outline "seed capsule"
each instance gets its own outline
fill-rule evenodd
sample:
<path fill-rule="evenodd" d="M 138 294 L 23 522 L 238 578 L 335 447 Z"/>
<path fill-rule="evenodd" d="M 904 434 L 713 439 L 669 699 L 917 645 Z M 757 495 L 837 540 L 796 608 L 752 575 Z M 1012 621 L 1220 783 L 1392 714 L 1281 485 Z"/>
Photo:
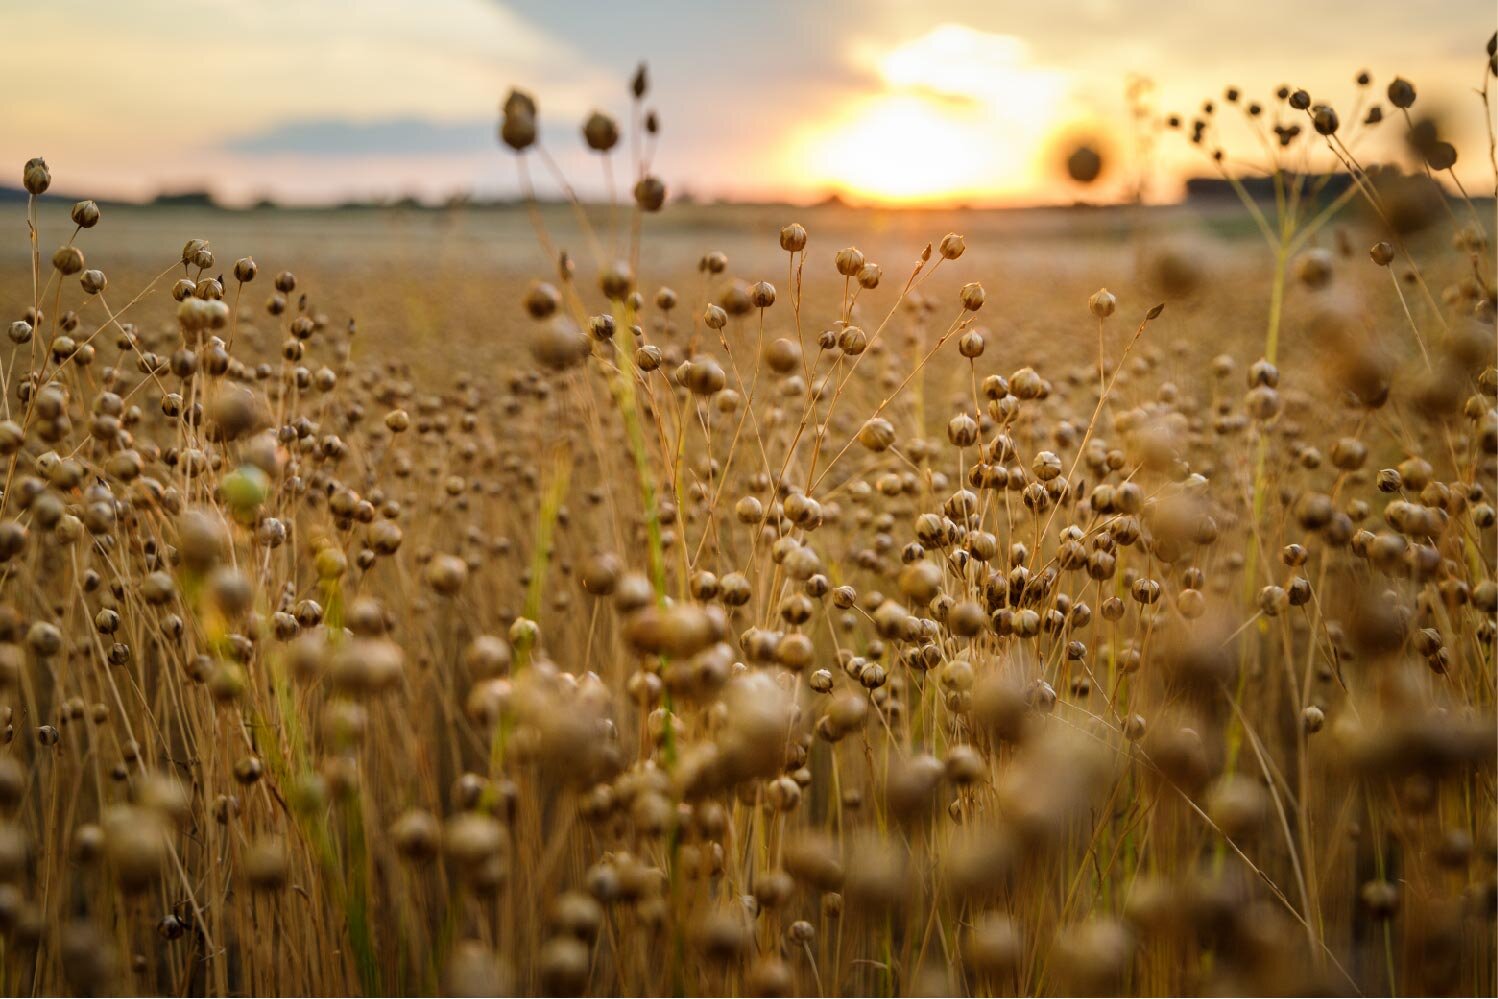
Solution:
<path fill-rule="evenodd" d="M 23 186 L 28 193 L 33 196 L 38 196 L 46 192 L 51 182 L 50 172 L 44 159 L 40 157 L 29 159 L 23 169 Z"/>
<path fill-rule="evenodd" d="M 593 111 L 583 125 L 583 135 L 590 150 L 602 153 L 606 153 L 613 149 L 619 139 L 619 133 L 613 119 L 599 111 Z"/>
<path fill-rule="evenodd" d="M 90 199 L 75 204 L 71 210 L 70 217 L 77 226 L 84 229 L 90 229 L 97 225 L 100 220 L 101 214 L 98 204 Z"/>
<path fill-rule="evenodd" d="M 780 245 L 783 250 L 791 253 L 804 252 L 808 236 L 806 228 L 798 223 L 793 223 L 782 228 L 780 232 Z"/>
<path fill-rule="evenodd" d="M 969 312 L 978 312 L 982 307 L 985 300 L 985 293 L 982 285 L 977 282 L 970 282 L 962 287 L 959 297 L 964 309 Z"/>
<path fill-rule="evenodd" d="M 1104 319 L 1113 315 L 1116 310 L 1117 301 L 1115 296 L 1105 288 L 1093 293 L 1088 302 L 1089 310 L 1095 318 Z"/>
<path fill-rule="evenodd" d="M 1400 109 L 1407 109 L 1413 106 L 1416 98 L 1416 91 L 1413 84 L 1402 78 L 1397 78 L 1388 85 L 1387 92 L 1388 99 L 1393 106 Z"/>

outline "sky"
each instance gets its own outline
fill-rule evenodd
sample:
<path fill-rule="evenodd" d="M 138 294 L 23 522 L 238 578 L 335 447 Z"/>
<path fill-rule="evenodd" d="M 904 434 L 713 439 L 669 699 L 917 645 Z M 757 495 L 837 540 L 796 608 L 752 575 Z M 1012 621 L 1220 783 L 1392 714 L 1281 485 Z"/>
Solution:
<path fill-rule="evenodd" d="M 0 0 L 0 34 L 10 40 L 0 64 L 0 164 L 15 165 L 44 154 L 62 193 L 147 199 L 162 191 L 206 189 L 230 203 L 267 197 L 302 202 L 391 197 L 514 196 L 518 184 L 515 160 L 495 139 L 499 106 L 511 85 L 526 88 L 540 104 L 542 142 L 583 197 L 600 197 L 633 181 L 627 140 L 612 165 L 585 152 L 579 126 L 595 107 L 630 121 L 629 80 L 637 61 L 647 60 L 661 131 L 650 168 L 675 192 L 706 198 L 813 201 L 834 193 L 857 202 L 908 204 L 1030 204 L 1126 198 L 1147 163 L 1150 198 L 1171 201 L 1188 175 L 1210 173 L 1210 162 L 1180 134 L 1161 135 L 1142 158 L 1125 94 L 1131 79 L 1146 77 L 1151 108 L 1191 116 L 1231 85 L 1270 105 L 1275 87 L 1291 83 L 1351 115 L 1359 70 L 1373 74 L 1375 98 L 1395 75 L 1417 83 L 1417 111 L 1441 111 L 1444 131 L 1463 153 L 1456 172 L 1470 188 L 1492 190 L 1482 106 L 1473 91 L 1482 85 L 1486 43 L 1498 20 L 1492 0 L 1195 0 L 923 0 L 711 2 L 707 0 L 203 0 L 186 7 L 177 0 Z M 1219 113 L 1228 154 L 1251 170 L 1264 156 L 1238 115 Z M 1102 152 L 1105 172 L 1090 186 L 1067 178 L 1064 157 L 1081 142 Z M 1397 129 L 1384 128 L 1359 150 L 1376 159 L 1398 149 Z M 539 189 L 556 193 L 547 169 L 534 164 Z"/>

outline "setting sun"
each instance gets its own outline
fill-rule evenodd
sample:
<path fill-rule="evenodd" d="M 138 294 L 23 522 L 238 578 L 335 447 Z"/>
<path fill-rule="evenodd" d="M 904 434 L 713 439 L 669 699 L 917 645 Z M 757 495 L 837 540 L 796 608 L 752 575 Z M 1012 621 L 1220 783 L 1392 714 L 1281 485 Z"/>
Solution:
<path fill-rule="evenodd" d="M 899 204 L 936 203 L 1009 196 L 1033 187 L 1051 131 L 1056 128 L 1067 86 L 1063 74 L 1031 63 L 1023 41 L 948 23 L 894 49 L 864 55 L 885 86 L 885 91 L 862 101 L 828 123 L 807 131 L 791 146 L 795 169 L 810 171 L 812 181 L 854 200 Z"/>

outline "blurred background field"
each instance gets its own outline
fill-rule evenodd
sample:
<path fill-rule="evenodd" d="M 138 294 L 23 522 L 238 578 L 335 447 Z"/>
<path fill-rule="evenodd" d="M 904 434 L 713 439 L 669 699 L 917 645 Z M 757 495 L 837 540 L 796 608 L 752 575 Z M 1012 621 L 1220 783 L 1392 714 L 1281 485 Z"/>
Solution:
<path fill-rule="evenodd" d="M 643 221 L 639 281 L 646 292 L 663 285 L 700 298 L 706 283 L 697 266 L 704 253 L 723 251 L 732 278 L 785 282 L 785 258 L 775 239 L 782 225 L 800 221 L 812 234 L 807 272 L 806 291 L 812 305 L 834 304 L 842 289 L 830 261 L 837 249 L 855 244 L 887 273 L 882 287 L 865 295 L 866 306 L 892 300 L 925 245 L 950 231 L 962 231 L 976 253 L 962 271 L 936 276 L 926 288 L 929 299 L 949 300 L 966 280 L 980 279 L 993 297 L 982 322 L 1024 349 L 1035 334 L 1057 348 L 1094 335 L 1085 310 L 1069 307 L 1104 285 L 1138 308 L 1172 299 L 1160 336 L 1202 337 L 1207 347 L 1222 330 L 1192 307 L 1210 283 L 1215 296 L 1267 284 L 1273 265 L 1247 211 L 1236 200 L 1172 205 L 1077 206 L 974 210 L 766 204 L 675 204 Z M 108 223 L 89 233 L 88 263 L 106 268 L 113 286 L 133 296 L 176 259 L 185 234 L 208 240 L 224 265 L 249 254 L 269 273 L 293 269 L 322 312 L 341 325 L 354 318 L 368 350 L 437 378 L 476 360 L 513 370 L 532 327 L 518 303 L 531 281 L 550 279 L 556 270 L 537 240 L 533 216 L 521 205 L 387 206 L 225 209 L 216 206 L 105 205 Z M 21 237 L 0 244 L 0 310 L 18 315 L 31 303 L 24 205 L 0 203 L 0 221 Z M 583 283 L 598 265 L 572 206 L 541 203 L 537 215 L 556 246 L 571 254 Z M 1365 247 L 1376 230 L 1356 204 L 1312 245 Z M 69 202 L 44 202 L 37 215 L 43 231 L 62 231 Z M 626 209 L 591 204 L 590 225 L 602 231 Z M 257 310 L 267 290 L 251 288 L 239 305 Z M 627 245 L 602 246 L 608 262 L 628 254 Z M 1392 291 L 1376 286 L 1371 295 L 1397 308 Z M 1171 266 L 1185 273 L 1186 284 L 1169 287 Z M 1440 229 L 1412 245 L 1441 246 Z M 1261 315 L 1266 308 L 1260 295 L 1244 307 Z"/>

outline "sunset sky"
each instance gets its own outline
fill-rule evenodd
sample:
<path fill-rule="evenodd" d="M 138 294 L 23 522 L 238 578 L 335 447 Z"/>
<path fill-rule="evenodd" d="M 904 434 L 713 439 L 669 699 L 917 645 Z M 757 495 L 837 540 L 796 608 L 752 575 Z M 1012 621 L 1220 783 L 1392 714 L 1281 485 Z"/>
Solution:
<path fill-rule="evenodd" d="M 1496 23 L 1492 0 L 1265 0 L 1182 4 L 1123 0 L 814 3 L 790 0 L 727 4 L 682 0 L 635 4 L 554 0 L 203 0 L 188 7 L 174 0 L 0 0 L 0 24 L 10 44 L 0 65 L 0 163 L 12 164 L 15 185 L 25 158 L 46 155 L 59 191 L 103 197 L 149 197 L 163 189 L 208 188 L 230 202 L 270 196 L 298 202 L 412 194 L 434 200 L 461 191 L 501 196 L 515 191 L 515 164 L 494 140 L 498 105 L 512 83 L 532 91 L 540 102 L 544 141 L 587 196 L 605 193 L 603 168 L 583 154 L 578 125 L 594 106 L 627 117 L 627 82 L 636 60 L 647 59 L 663 128 L 655 169 L 672 189 L 706 197 L 813 200 L 831 193 L 875 202 L 1009 204 L 1115 198 L 1133 178 L 1124 88 L 1132 73 L 1150 76 L 1158 109 L 1192 114 L 1231 83 L 1267 103 L 1276 85 L 1290 82 L 1341 108 L 1351 108 L 1357 70 L 1372 72 L 1377 97 L 1395 74 L 1418 84 L 1421 110 L 1450 109 L 1446 130 L 1465 155 L 1457 172 L 1473 187 L 1491 190 L 1481 106 L 1471 92 L 1482 83 L 1484 46 Z M 1178 134 L 1158 144 L 1159 198 L 1174 197 L 1182 178 L 1208 165 Z M 1084 138 L 1101 147 L 1111 168 L 1091 189 L 1068 182 L 1060 165 L 1072 143 Z M 1251 155 L 1253 139 L 1235 130 L 1233 147 Z"/>

